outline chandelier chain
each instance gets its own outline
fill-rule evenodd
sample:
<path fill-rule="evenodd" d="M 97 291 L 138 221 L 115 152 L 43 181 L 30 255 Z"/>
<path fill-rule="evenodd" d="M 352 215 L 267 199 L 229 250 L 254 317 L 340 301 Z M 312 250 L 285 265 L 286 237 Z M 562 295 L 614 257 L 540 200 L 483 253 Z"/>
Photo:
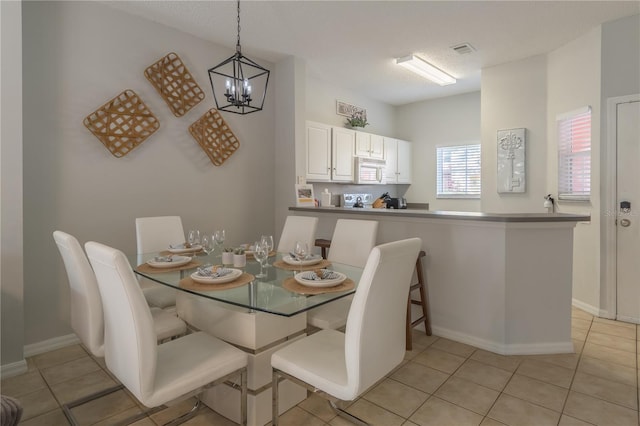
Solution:
<path fill-rule="evenodd" d="M 237 3 L 237 46 L 239 50 L 240 44 L 240 32 L 241 28 L 240 25 L 240 0 L 238 0 Z"/>

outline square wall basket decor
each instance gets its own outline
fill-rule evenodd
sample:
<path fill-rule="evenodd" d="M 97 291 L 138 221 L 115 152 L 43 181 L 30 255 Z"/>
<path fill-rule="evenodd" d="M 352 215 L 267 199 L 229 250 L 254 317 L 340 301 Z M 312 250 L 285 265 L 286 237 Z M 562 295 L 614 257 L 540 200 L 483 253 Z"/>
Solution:
<path fill-rule="evenodd" d="M 137 94 L 133 90 L 127 89 L 103 105 L 84 119 L 83 123 L 104 145 L 115 157 L 119 158 L 126 155 L 143 142 L 159 129 L 159 121 Z"/>
<path fill-rule="evenodd" d="M 144 73 L 149 82 L 151 83 L 165 101 L 172 112 L 177 117 L 181 117 L 206 97 L 204 93 L 180 58 L 176 53 L 171 52 L 161 59 L 147 68 Z"/>
<path fill-rule="evenodd" d="M 524 193 L 526 189 L 526 157 L 525 144 L 526 128 L 518 128 L 516 129 L 499 130 L 497 133 L 497 179 L 498 193 Z"/>
<path fill-rule="evenodd" d="M 214 165 L 220 166 L 241 146 L 239 141 L 217 110 L 213 107 L 189 127 L 189 131 L 192 136 L 198 143 L 210 159 Z"/>

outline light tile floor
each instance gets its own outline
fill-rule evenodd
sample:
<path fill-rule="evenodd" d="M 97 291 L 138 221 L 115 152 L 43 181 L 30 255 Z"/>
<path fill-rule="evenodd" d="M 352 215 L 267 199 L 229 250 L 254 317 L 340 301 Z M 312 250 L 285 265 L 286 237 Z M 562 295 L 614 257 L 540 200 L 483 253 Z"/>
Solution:
<path fill-rule="evenodd" d="M 348 407 L 348 411 L 375 425 L 440 426 L 452 425 L 513 426 L 575 425 L 638 426 L 638 365 L 640 361 L 640 326 L 597 318 L 575 308 L 572 312 L 572 335 L 576 352 L 572 354 L 528 356 L 502 356 L 446 339 L 414 331 L 414 350 L 407 352 L 403 364 L 376 386 Z M 2 381 L 2 393 L 17 397 L 24 405 L 23 425 L 66 425 L 67 421 L 59 407 L 62 403 L 116 383 L 106 370 L 103 361 L 89 356 L 80 345 L 76 345 L 28 358 L 28 372 Z M 110 425 L 139 412 L 141 408 L 127 391 L 120 391 L 73 410 L 82 425 Z M 350 425 L 344 419 L 336 417 L 323 399 L 313 395 L 281 416 L 283 426 Z M 139 426 L 161 424 L 191 407 L 189 400 L 134 423 Z M 230 425 L 235 424 L 205 408 L 186 425 Z"/>

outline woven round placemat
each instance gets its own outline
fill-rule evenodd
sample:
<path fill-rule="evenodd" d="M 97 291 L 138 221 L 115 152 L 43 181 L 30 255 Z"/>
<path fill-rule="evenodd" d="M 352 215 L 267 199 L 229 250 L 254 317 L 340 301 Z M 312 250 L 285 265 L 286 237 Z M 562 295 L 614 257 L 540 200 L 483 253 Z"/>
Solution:
<path fill-rule="evenodd" d="M 277 267 L 281 269 L 292 271 L 304 271 L 309 270 L 320 269 L 325 268 L 331 265 L 331 262 L 325 259 L 323 259 L 318 263 L 311 265 L 301 266 L 288 264 L 282 260 L 278 260 L 273 262 L 273 266 Z"/>
<path fill-rule="evenodd" d="M 336 292 L 347 291 L 353 289 L 355 285 L 354 281 L 348 278 L 340 284 L 336 286 L 332 287 L 310 287 L 302 285 L 296 281 L 294 277 L 286 278 L 283 283 L 283 287 L 289 291 L 304 295 L 315 295 L 327 293 Z"/>
<path fill-rule="evenodd" d="M 183 265 L 169 268 L 159 268 L 153 267 L 145 263 L 141 264 L 136 267 L 136 270 L 143 273 L 163 273 L 183 270 L 188 269 L 195 268 L 202 265 L 202 263 L 198 261 L 193 260 L 188 263 Z"/>
<path fill-rule="evenodd" d="M 255 279 L 255 276 L 251 274 L 245 272 L 235 280 L 227 283 L 217 284 L 205 284 L 196 282 L 190 277 L 183 278 L 179 283 L 180 287 L 187 289 L 199 291 L 224 290 L 230 289 L 242 286 L 247 284 L 251 282 Z"/>

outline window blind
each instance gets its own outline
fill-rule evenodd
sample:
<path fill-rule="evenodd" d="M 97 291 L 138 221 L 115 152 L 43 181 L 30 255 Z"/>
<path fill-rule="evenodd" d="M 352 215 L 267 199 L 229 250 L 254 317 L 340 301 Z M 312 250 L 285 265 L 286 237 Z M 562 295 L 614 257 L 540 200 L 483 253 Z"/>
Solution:
<path fill-rule="evenodd" d="M 481 192 L 481 144 L 468 144 L 470 145 L 446 146 L 440 146 L 436 148 L 437 166 L 437 198 L 480 198 Z"/>
<path fill-rule="evenodd" d="M 589 107 L 558 116 L 557 120 L 558 140 L 558 199 L 571 200 L 581 201 L 590 199 L 591 167 L 591 109 Z"/>

